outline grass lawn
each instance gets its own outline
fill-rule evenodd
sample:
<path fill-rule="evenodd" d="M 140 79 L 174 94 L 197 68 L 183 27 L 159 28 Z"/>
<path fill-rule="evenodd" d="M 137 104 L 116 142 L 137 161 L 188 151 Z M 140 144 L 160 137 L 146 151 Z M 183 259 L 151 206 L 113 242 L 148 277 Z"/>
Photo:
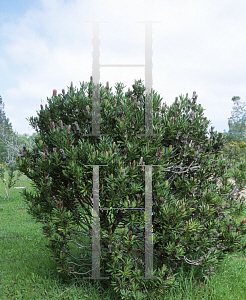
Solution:
<path fill-rule="evenodd" d="M 49 258 L 50 253 L 45 246 L 48 242 L 42 234 L 42 229 L 41 224 L 35 222 L 26 210 L 26 205 L 20 193 L 20 189 L 11 188 L 9 194 L 9 199 L 4 200 L 5 194 L 4 183 L 1 180 L 0 185 L 0 289 L 0 300 L 9 299 L 70 299 L 91 299 L 95 300 L 100 299 L 120 299 L 119 295 L 115 295 L 111 289 L 104 290 L 100 285 L 92 285 L 92 280 L 84 280 L 83 285 L 79 285 L 74 282 L 63 284 L 53 275 L 51 271 L 56 268 L 56 263 Z M 180 280 L 180 288 L 174 291 L 170 291 L 163 299 L 228 299 L 246 299 L 246 258 L 239 254 L 228 256 L 222 265 L 215 269 L 216 274 L 204 285 L 199 284 L 192 280 L 184 276 Z M 28 190 L 32 190 L 30 183 L 23 175 L 20 182 L 14 186 L 25 186 Z"/>

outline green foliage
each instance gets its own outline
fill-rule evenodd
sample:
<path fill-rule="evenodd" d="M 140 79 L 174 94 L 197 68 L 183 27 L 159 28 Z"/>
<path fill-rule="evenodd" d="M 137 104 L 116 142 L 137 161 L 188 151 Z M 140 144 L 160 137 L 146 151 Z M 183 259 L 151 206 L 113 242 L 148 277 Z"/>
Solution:
<path fill-rule="evenodd" d="M 236 193 L 235 186 L 228 182 L 227 170 L 231 167 L 230 157 L 222 157 L 226 138 L 211 129 L 207 137 L 207 127 L 210 122 L 203 115 L 203 108 L 196 103 L 197 97 L 194 92 L 192 100 L 182 96 L 169 107 L 162 105 L 160 96 L 153 91 L 153 111 L 152 122 L 154 135 L 144 135 L 144 107 L 148 104 L 144 93 L 145 89 L 140 79 L 133 86 L 133 91 L 128 90 L 124 96 L 121 83 L 116 85 L 116 95 L 111 94 L 111 88 L 100 85 L 100 134 L 108 135 L 99 137 L 87 134 L 92 132 L 92 104 L 95 85 L 91 82 L 84 84 L 77 91 L 71 86 L 65 95 L 65 90 L 57 96 L 55 91 L 44 110 L 42 105 L 37 117 L 29 118 L 30 124 L 39 133 L 34 139 L 35 144 L 31 150 L 24 146 L 16 160 L 18 169 L 34 182 L 36 193 L 22 191 L 30 213 L 37 221 L 43 223 L 43 232 L 49 240 L 49 247 L 58 265 L 58 273 L 65 278 L 80 275 L 89 276 L 91 269 L 91 257 L 86 257 L 92 250 L 92 208 L 93 172 L 92 165 L 99 165 L 100 213 L 100 245 L 101 249 L 100 272 L 101 277 L 109 277 L 113 288 L 122 295 L 122 299 L 149 299 L 152 294 L 161 296 L 168 289 L 175 285 L 175 275 L 183 271 L 189 271 L 193 266 L 197 267 L 196 277 L 201 280 L 212 274 L 214 267 L 224 258 L 226 253 L 242 250 L 241 238 L 245 233 L 244 224 L 236 224 L 236 217 L 241 215 L 245 208 L 242 201 Z M 145 228 L 144 211 L 124 208 L 145 208 L 145 166 L 152 166 L 152 178 L 153 212 L 152 217 L 154 238 L 153 257 L 153 273 L 158 279 L 141 279 L 144 275 Z M 222 187 L 217 187 L 218 180 L 222 181 Z M 236 178 L 236 184 L 239 184 L 240 178 Z M 112 208 L 107 210 L 101 208 Z"/>

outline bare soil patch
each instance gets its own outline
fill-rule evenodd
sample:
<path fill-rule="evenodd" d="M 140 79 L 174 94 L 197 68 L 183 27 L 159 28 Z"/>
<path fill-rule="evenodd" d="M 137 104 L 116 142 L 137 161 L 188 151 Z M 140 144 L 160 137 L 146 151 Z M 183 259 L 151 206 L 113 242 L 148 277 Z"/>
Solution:
<path fill-rule="evenodd" d="M 241 198 L 241 196 L 245 197 L 246 200 L 246 187 L 243 189 L 241 189 L 243 190 L 239 193 Z M 228 181 L 233 183 L 234 185 L 235 181 L 235 180 L 231 178 L 229 178 Z M 220 180 L 218 183 L 218 186 L 222 186 L 222 184 Z"/>

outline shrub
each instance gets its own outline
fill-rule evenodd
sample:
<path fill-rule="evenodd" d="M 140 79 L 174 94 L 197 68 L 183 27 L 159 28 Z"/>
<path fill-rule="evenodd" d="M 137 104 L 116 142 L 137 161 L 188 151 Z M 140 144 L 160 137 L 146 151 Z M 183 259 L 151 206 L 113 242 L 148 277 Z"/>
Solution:
<path fill-rule="evenodd" d="M 246 154 L 246 143 L 243 141 L 238 142 L 234 141 L 230 141 L 232 142 L 229 142 L 224 145 L 224 149 L 223 149 L 225 154 L 228 155 L 229 155 L 229 151 L 230 151 L 230 155 L 235 161 L 239 161 L 241 157 L 242 158 L 245 158 Z M 231 151 L 229 150 L 231 149 Z"/>
<path fill-rule="evenodd" d="M 111 92 L 111 88 L 100 85 L 100 106 L 101 112 L 100 134 L 109 135 L 99 137 L 87 134 L 92 132 L 92 120 L 93 82 L 82 84 L 80 90 L 74 90 L 72 83 L 67 94 L 64 89 L 58 96 L 55 89 L 51 98 L 47 98 L 49 106 L 42 107 L 37 117 L 30 117 L 30 124 L 38 133 L 32 151 L 24 146 L 16 160 L 19 170 L 32 180 L 36 189 L 36 194 L 23 190 L 23 195 L 29 206 L 29 212 L 37 221 L 43 223 L 43 232 L 49 240 L 48 246 L 57 262 L 57 269 L 63 278 L 81 275 L 89 276 L 91 268 L 91 257 L 87 258 L 86 250 L 92 251 L 92 179 L 93 171 L 91 165 L 108 165 L 99 167 L 100 189 L 100 208 L 121 208 L 123 209 L 100 210 L 100 236 L 101 258 L 100 275 L 110 277 L 112 288 L 125 299 L 145 299 L 153 294 L 157 297 L 176 284 L 174 274 L 179 274 L 182 268 L 188 272 L 193 265 L 197 266 L 197 278 L 202 280 L 211 274 L 215 265 L 224 258 L 226 253 L 242 250 L 241 238 L 245 231 L 243 224 L 237 224 L 234 218 L 241 215 L 244 209 L 242 198 L 238 202 L 238 190 L 228 180 L 227 170 L 231 165 L 231 160 L 222 155 L 225 140 L 221 133 L 214 132 L 212 127 L 208 137 L 207 128 L 210 122 L 203 115 L 203 108 L 196 104 L 197 97 L 194 91 L 192 100 L 181 95 L 169 108 L 166 104 L 161 107 L 161 97 L 153 90 L 153 132 L 161 136 L 140 136 L 144 131 L 145 88 L 139 80 L 133 86 L 133 91 L 128 90 L 123 96 L 122 84 L 116 84 L 116 96 Z M 146 280 L 137 278 L 144 275 L 144 263 L 145 223 L 143 211 L 122 208 L 145 208 L 145 168 L 154 165 L 152 171 L 153 213 L 152 217 L 154 238 L 153 255 L 154 259 L 153 276 L 160 278 Z M 217 187 L 218 180 L 222 180 L 223 186 Z"/>
<path fill-rule="evenodd" d="M 6 195 L 4 199 L 5 199 L 7 195 L 8 200 L 9 198 L 9 192 L 10 188 L 14 186 L 19 179 L 21 175 L 20 171 L 17 172 L 17 174 L 15 173 L 16 169 L 16 163 L 14 162 L 10 162 L 6 165 L 4 165 L 0 164 L 0 177 L 3 182 L 5 186 L 5 189 Z M 5 173 L 6 175 L 6 169 L 8 172 L 8 183 L 4 177 Z M 16 174 L 16 179 L 15 177 Z"/>

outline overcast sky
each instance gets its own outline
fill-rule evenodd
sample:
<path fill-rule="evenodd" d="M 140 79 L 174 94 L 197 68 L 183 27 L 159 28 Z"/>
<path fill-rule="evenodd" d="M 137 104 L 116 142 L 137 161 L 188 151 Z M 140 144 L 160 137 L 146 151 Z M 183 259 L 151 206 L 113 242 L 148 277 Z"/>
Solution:
<path fill-rule="evenodd" d="M 89 21 L 103 21 L 108 23 L 100 25 L 100 64 L 145 64 L 145 25 L 136 21 L 161 21 L 161 23 L 153 23 L 153 89 L 161 95 L 163 103 L 172 104 L 177 96 L 188 93 L 190 98 L 195 90 L 198 96 L 198 101 L 205 109 L 205 115 L 218 132 L 228 131 L 228 119 L 231 115 L 233 105 L 232 96 L 240 96 L 243 103 L 246 98 L 245 84 L 246 74 L 246 1 L 219 0 L 171 1 L 163 0 L 141 1 L 105 0 L 101 1 L 83 0 L 0 0 L 0 94 L 5 104 L 4 111 L 12 124 L 14 130 L 20 134 L 35 132 L 25 118 L 37 115 L 41 104 L 47 103 L 47 97 L 51 97 L 54 88 L 60 93 L 63 87 L 66 91 L 72 80 L 75 87 L 80 87 L 80 82 L 88 82 L 92 73 L 92 25 Z M 132 87 L 135 79 L 145 79 L 144 68 L 124 67 L 100 67 L 100 82 L 105 86 L 107 80 L 115 93 L 115 82 L 122 82 L 126 86 L 125 91 Z"/>

